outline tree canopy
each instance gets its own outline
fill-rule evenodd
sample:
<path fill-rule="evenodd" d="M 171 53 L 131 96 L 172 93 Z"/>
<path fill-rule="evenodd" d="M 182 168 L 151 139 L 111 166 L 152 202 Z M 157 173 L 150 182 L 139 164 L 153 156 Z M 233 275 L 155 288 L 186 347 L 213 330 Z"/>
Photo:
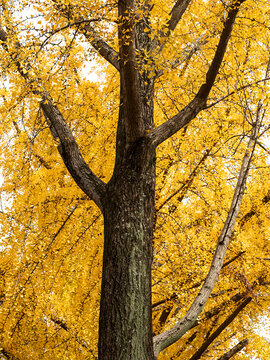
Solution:
<path fill-rule="evenodd" d="M 103 190 L 124 166 L 119 159 L 127 147 L 141 139 L 149 139 L 156 148 L 155 212 L 153 219 L 152 303 L 154 345 L 159 359 L 245 359 L 263 359 L 270 350 L 268 340 L 255 327 L 267 316 L 269 308 L 270 215 L 269 122 L 270 37 L 270 6 L 267 0 L 221 1 L 205 0 L 151 1 L 87 1 L 68 0 L 28 1 L 1 1 L 0 26 L 1 55 L 0 116 L 1 151 L 0 166 L 2 175 L 0 225 L 0 353 L 4 359 L 97 359 L 98 328 L 103 256 L 104 214 Z M 186 314 L 208 274 L 218 241 L 221 246 L 227 235 L 230 241 L 218 280 L 206 303 L 202 299 L 202 311 L 190 329 L 186 329 L 183 335 L 167 335 Z M 122 106 L 127 117 L 134 119 L 125 123 L 123 144 L 120 119 Z M 137 156 L 129 155 L 136 169 Z M 162 336 L 172 340 L 167 344 Z"/>

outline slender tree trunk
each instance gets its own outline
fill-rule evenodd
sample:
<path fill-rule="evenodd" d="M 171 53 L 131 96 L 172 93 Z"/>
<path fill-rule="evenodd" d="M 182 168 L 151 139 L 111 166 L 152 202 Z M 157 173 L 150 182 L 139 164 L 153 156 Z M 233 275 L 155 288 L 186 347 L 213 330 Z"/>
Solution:
<path fill-rule="evenodd" d="M 107 185 L 106 199 L 104 199 L 104 251 L 100 315 L 99 350 L 99 359 L 106 360 L 125 360 L 129 359 L 138 360 L 154 360 L 152 337 L 151 290 L 152 240 L 154 209 L 155 172 L 155 152 L 143 138 L 126 149 L 124 157 L 116 167 L 113 177 Z"/>

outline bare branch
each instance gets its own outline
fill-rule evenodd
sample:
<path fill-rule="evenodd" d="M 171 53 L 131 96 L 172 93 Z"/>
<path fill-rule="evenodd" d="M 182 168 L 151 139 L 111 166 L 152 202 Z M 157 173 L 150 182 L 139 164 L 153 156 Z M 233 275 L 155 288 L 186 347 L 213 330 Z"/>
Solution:
<path fill-rule="evenodd" d="M 154 146 L 157 146 L 188 124 L 190 121 L 196 117 L 198 113 L 206 107 L 206 102 L 219 70 L 225 54 L 228 42 L 230 38 L 234 23 L 241 4 L 246 0 L 238 0 L 233 5 L 229 11 L 219 41 L 214 57 L 206 75 L 206 81 L 200 88 L 197 94 L 192 101 L 177 114 L 155 129 L 151 131 L 148 135 Z"/>
<path fill-rule="evenodd" d="M 97 358 L 93 351 L 90 347 L 88 343 L 71 330 L 71 329 L 66 323 L 66 322 L 59 318 L 53 317 L 52 315 L 51 320 L 51 321 L 57 325 L 62 329 L 69 333 L 76 341 L 76 342 L 84 348 L 87 349 L 88 353 L 89 351 L 95 359 Z"/>
<path fill-rule="evenodd" d="M 112 65 L 119 71 L 120 69 L 119 59 L 119 54 L 110 46 L 104 41 L 100 35 L 95 31 L 91 25 L 86 23 L 83 28 L 83 31 L 82 31 L 85 36 L 90 42 L 93 47 L 97 50 L 100 55 Z"/>
<path fill-rule="evenodd" d="M 248 339 L 244 339 L 236 345 L 226 353 L 219 358 L 218 360 L 228 360 L 233 356 L 239 352 L 245 347 L 247 346 L 249 341 Z"/>
<path fill-rule="evenodd" d="M 216 251 L 208 274 L 197 296 L 187 312 L 181 320 L 172 328 L 154 337 L 154 350 L 156 356 L 164 349 L 172 344 L 182 337 L 192 326 L 202 311 L 206 302 L 208 299 L 218 279 L 219 274 L 222 268 L 226 251 L 232 234 L 233 228 L 237 218 L 245 188 L 246 181 L 257 138 L 259 124 L 253 127 L 252 135 L 249 140 L 242 164 L 237 183 L 231 205 L 227 218 L 217 244 Z"/>
<path fill-rule="evenodd" d="M 183 15 L 187 9 L 191 1 L 192 0 L 177 0 L 170 13 L 170 18 L 160 31 L 158 36 L 156 36 L 152 44 L 152 50 L 157 48 L 159 52 L 162 50 L 172 31 L 174 30 L 181 19 Z"/>
<path fill-rule="evenodd" d="M 156 209 L 156 213 L 157 213 L 174 197 L 180 193 L 180 199 L 178 199 L 178 202 L 181 202 L 186 194 L 193 181 L 196 176 L 201 165 L 204 164 L 210 153 L 210 149 L 206 149 L 202 157 L 192 171 L 189 176 L 187 180 L 175 191 L 159 205 Z"/>
<path fill-rule="evenodd" d="M 224 263 L 222 267 L 223 268 L 227 266 L 237 259 L 244 254 L 245 254 L 246 251 L 241 251 L 231 259 Z"/>
<path fill-rule="evenodd" d="M 86 163 L 79 149 L 71 130 L 67 124 L 63 116 L 57 106 L 54 104 L 52 99 L 45 89 L 40 85 L 38 79 L 34 78 L 31 72 L 31 67 L 30 63 L 24 64 L 21 63 L 19 58 L 15 56 L 11 57 L 11 59 L 15 64 L 20 74 L 30 85 L 32 93 L 41 97 L 40 104 L 46 119 L 50 125 L 50 129 L 55 141 L 59 142 L 58 150 L 68 170 L 76 183 L 97 205 L 102 210 L 103 206 L 102 201 L 105 189 L 105 184 L 94 174 Z M 8 51 L 6 43 L 9 35 L 2 29 L 0 31 L 0 40 L 2 40 L 5 46 L 5 50 Z M 20 45 L 17 41 L 16 45 L 18 50 L 20 50 Z"/>
<path fill-rule="evenodd" d="M 191 1 L 192 0 L 178 0 L 175 4 L 173 8 L 170 13 L 171 16 L 167 24 L 167 27 L 169 32 L 174 30 L 181 19 L 183 15 L 188 7 Z"/>
<path fill-rule="evenodd" d="M 270 77 L 266 77 L 262 79 L 256 81 L 242 86 L 237 88 L 234 90 L 230 92 L 226 95 L 217 100 L 210 104 L 205 107 L 205 109 L 208 109 L 214 106 L 220 102 L 224 101 L 225 99 L 231 96 L 240 91 L 245 90 L 245 89 L 254 86 L 252 85 L 256 85 L 262 82 L 267 83 L 265 82 L 270 80 Z"/>
<path fill-rule="evenodd" d="M 102 199 L 105 189 L 105 184 L 94 174 L 86 163 L 79 149 L 74 137 L 63 116 L 55 104 L 53 104 L 49 96 L 44 92 L 42 93 L 43 98 L 40 105 L 46 117 L 50 122 L 52 126 L 51 132 L 55 135 L 55 131 L 60 143 L 58 146 L 58 150 L 69 172 L 77 184 L 98 206 L 102 210 L 103 208 Z"/>
<path fill-rule="evenodd" d="M 185 64 L 182 70 L 181 69 L 181 74 L 184 74 L 183 73 L 187 67 L 189 62 L 193 56 L 203 45 L 207 43 L 208 36 L 203 36 L 201 35 L 192 42 L 192 44 L 187 45 L 183 51 L 181 52 L 180 56 L 173 60 L 165 63 L 165 66 L 170 68 L 171 69 L 175 69 L 180 65 Z M 161 68 L 157 73 L 156 77 L 161 77 L 164 73 L 164 72 Z"/>
<path fill-rule="evenodd" d="M 224 329 L 226 329 L 229 325 L 242 310 L 251 302 L 252 298 L 248 297 L 249 298 L 244 299 L 237 307 L 225 320 L 211 335 L 207 338 L 201 346 L 190 359 L 191 360 L 199 360 L 202 355 L 205 351 L 211 344 L 221 333 Z"/>
<path fill-rule="evenodd" d="M 70 21 L 71 19 L 73 23 L 69 26 L 76 25 L 79 30 L 86 38 L 100 55 L 111 64 L 119 71 L 120 67 L 118 57 L 118 53 L 109 45 L 102 38 L 93 28 L 90 24 L 91 19 L 84 19 L 78 16 L 75 10 L 73 10 L 71 5 L 66 6 L 56 0 L 52 0 L 55 4 L 55 8 L 60 11 L 61 14 Z"/>

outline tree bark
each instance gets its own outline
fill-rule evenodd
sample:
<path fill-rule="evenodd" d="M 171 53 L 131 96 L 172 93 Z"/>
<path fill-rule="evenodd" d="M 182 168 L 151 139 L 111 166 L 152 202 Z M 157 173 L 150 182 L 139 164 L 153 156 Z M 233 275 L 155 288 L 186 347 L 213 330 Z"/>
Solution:
<path fill-rule="evenodd" d="M 126 149 L 124 157 L 107 186 L 107 191 L 104 201 L 104 248 L 99 335 L 99 359 L 106 360 L 116 360 L 137 359 L 153 360 L 151 297 L 152 234 L 154 213 L 155 167 L 155 152 L 144 139 L 140 139 L 134 144 Z"/>
<path fill-rule="evenodd" d="M 243 300 L 243 302 L 239 304 L 232 314 L 230 314 L 220 326 L 207 338 L 201 346 L 196 352 L 190 359 L 191 360 L 199 360 L 203 354 L 206 350 L 212 343 L 221 333 L 235 318 L 239 313 L 241 311 L 252 301 L 252 297 L 247 297 L 247 298 Z"/>
<path fill-rule="evenodd" d="M 248 345 L 248 339 L 244 339 L 235 346 L 225 354 L 218 359 L 219 360 L 228 360 L 233 357 L 233 356 L 239 352 L 245 347 Z"/>

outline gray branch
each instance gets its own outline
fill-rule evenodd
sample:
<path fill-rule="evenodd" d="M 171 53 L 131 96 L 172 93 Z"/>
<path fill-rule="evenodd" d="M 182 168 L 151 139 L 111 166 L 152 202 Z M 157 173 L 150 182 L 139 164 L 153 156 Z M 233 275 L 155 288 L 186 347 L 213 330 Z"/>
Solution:
<path fill-rule="evenodd" d="M 218 279 L 218 277 L 223 265 L 225 255 L 239 211 L 245 188 L 248 173 L 256 142 L 258 132 L 259 124 L 256 124 L 253 128 L 252 135 L 249 140 L 245 154 L 242 163 L 237 183 L 231 205 L 227 218 L 220 236 L 219 237 L 216 249 L 209 272 L 197 296 L 187 312 L 181 320 L 172 328 L 154 337 L 154 351 L 156 356 L 164 349 L 180 339 L 192 326 L 202 311 Z"/>

